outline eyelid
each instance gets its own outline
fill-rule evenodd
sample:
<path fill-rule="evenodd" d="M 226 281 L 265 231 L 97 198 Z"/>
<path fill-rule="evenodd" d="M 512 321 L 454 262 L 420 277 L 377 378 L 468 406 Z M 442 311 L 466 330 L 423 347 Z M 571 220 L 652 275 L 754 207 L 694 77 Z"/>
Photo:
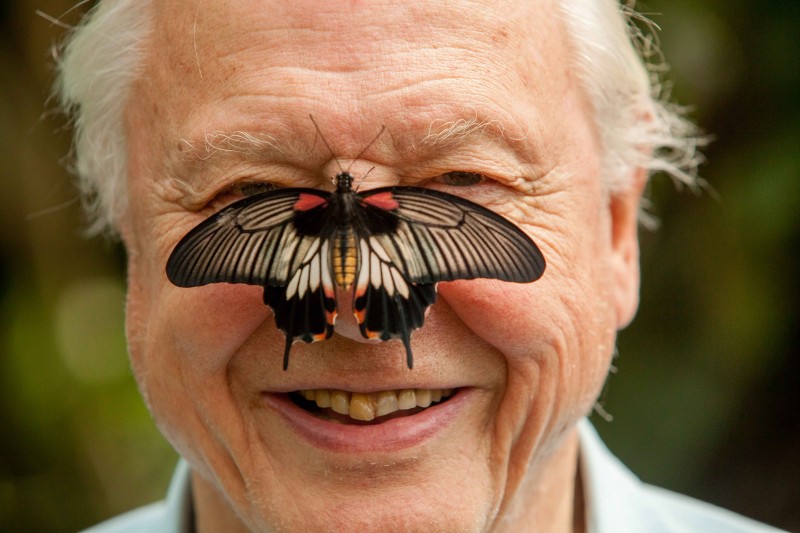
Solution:
<path fill-rule="evenodd" d="M 479 172 L 467 171 L 449 171 L 438 176 L 435 181 L 436 181 L 445 185 L 457 187 L 466 187 L 476 185 L 484 182 L 490 179 L 484 174 Z"/>
<path fill-rule="evenodd" d="M 225 192 L 229 194 L 237 194 L 246 197 L 278 189 L 279 187 L 272 183 L 257 181 L 246 181 L 244 182 L 238 182 L 229 187 Z"/>
<path fill-rule="evenodd" d="M 275 190 L 281 188 L 273 183 L 261 181 L 240 181 L 229 185 L 222 189 L 207 203 L 205 207 L 210 207 L 213 211 L 217 211 L 225 207 L 238 200 L 258 194 Z"/>

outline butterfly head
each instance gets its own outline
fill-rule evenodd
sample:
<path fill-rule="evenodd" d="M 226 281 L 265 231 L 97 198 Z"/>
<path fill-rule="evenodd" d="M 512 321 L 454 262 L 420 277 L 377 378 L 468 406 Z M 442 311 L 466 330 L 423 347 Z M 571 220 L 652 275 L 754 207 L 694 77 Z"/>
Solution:
<path fill-rule="evenodd" d="M 349 172 L 343 171 L 336 176 L 336 186 L 338 192 L 343 192 L 350 191 L 352 188 L 353 177 Z"/>

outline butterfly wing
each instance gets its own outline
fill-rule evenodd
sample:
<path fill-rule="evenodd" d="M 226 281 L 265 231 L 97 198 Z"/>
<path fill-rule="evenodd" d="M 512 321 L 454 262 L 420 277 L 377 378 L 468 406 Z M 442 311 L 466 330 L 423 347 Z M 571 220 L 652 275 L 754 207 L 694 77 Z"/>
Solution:
<path fill-rule="evenodd" d="M 404 272 L 402 266 L 392 261 L 380 243 L 377 236 L 365 236 L 359 239 L 359 253 L 360 263 L 356 280 L 353 304 L 353 311 L 360 326 L 361 333 L 367 338 L 377 338 L 385 341 L 395 338 L 401 339 L 406 349 L 408 367 L 413 368 L 413 359 L 410 343 L 410 333 L 422 326 L 426 309 L 435 302 L 436 294 L 434 283 L 413 283 Z"/>
<path fill-rule="evenodd" d="M 545 261 L 538 247 L 528 235 L 511 222 L 490 210 L 466 199 L 435 190 L 412 187 L 393 187 L 376 190 L 363 198 L 367 203 L 372 195 L 385 197 L 390 194 L 396 206 L 388 212 L 397 219 L 396 229 L 375 235 L 392 261 L 401 266 L 411 282 L 428 283 L 466 279 L 487 278 L 520 283 L 536 281 L 544 273 Z"/>
<path fill-rule="evenodd" d="M 295 340 L 310 342 L 326 339 L 332 335 L 336 313 L 335 290 L 330 271 L 329 254 L 328 194 L 311 189 L 282 189 L 245 198 L 223 209 L 194 228 L 176 246 L 167 263 L 167 276 L 173 284 L 182 287 L 190 287 L 219 282 L 254 284 L 264 286 L 264 302 L 274 310 L 276 324 L 287 336 L 283 363 L 286 369 L 290 347 Z"/>
<path fill-rule="evenodd" d="M 354 299 L 354 311 L 364 336 L 381 339 L 400 338 L 406 347 L 408 366 L 413 366 L 409 339 L 411 331 L 422 326 L 425 311 L 435 300 L 435 282 L 463 279 L 488 278 L 516 282 L 530 282 L 539 278 L 544 271 L 545 261 L 539 249 L 529 236 L 503 217 L 479 205 L 459 197 L 438 191 L 412 187 L 388 187 L 361 194 L 361 219 L 357 225 L 360 230 L 360 263 Z"/>

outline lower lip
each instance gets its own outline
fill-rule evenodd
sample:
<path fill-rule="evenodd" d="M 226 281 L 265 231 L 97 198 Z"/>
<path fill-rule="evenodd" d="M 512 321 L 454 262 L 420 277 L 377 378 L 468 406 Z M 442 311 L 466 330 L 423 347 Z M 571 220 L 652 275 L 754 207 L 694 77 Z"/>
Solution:
<path fill-rule="evenodd" d="M 339 453 L 354 453 L 395 451 L 418 446 L 443 432 L 457 417 L 471 395 L 471 389 L 461 388 L 445 402 L 431 406 L 414 415 L 394 418 L 378 424 L 371 425 L 339 424 L 321 419 L 294 404 L 287 394 L 264 393 L 263 397 L 266 404 L 280 416 L 296 434 L 316 448 Z"/>

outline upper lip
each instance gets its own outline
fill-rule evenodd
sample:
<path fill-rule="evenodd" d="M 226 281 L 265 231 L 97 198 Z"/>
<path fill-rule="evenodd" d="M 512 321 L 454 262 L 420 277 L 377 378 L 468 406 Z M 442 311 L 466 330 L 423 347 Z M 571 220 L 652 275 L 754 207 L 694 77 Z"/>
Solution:
<path fill-rule="evenodd" d="M 397 376 L 390 376 L 388 371 L 382 375 L 377 372 L 364 373 L 360 372 L 347 376 L 319 376 L 307 379 L 297 376 L 278 376 L 279 379 L 262 385 L 262 392 L 281 394 L 303 390 L 316 389 L 331 389 L 365 393 L 389 390 L 418 389 L 455 389 L 475 385 L 458 380 L 431 379 L 423 375 Z M 285 377 L 289 379 L 279 380 Z"/>

